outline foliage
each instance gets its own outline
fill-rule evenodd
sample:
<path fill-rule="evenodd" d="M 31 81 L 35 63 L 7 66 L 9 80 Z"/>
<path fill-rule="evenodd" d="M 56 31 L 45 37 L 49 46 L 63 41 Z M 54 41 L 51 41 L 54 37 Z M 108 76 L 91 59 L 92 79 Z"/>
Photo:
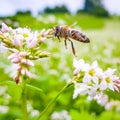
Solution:
<path fill-rule="evenodd" d="M 69 10 L 65 7 L 67 6 L 63 5 L 61 6 L 57 6 L 53 8 L 48 8 L 50 7 L 45 8 L 44 13 L 69 13 Z"/>
<path fill-rule="evenodd" d="M 109 15 L 107 11 L 104 7 L 101 2 L 101 0 L 85 0 L 85 5 L 83 10 L 84 12 L 98 16 L 104 17 L 108 17 Z"/>

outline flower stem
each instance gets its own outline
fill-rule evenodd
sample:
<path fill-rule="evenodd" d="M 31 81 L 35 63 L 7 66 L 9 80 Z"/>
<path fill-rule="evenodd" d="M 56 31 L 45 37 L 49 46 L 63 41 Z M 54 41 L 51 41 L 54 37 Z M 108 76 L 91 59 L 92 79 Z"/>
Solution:
<path fill-rule="evenodd" d="M 40 114 L 40 115 L 37 120 L 40 120 L 41 118 L 49 108 L 56 100 L 65 89 L 73 84 L 71 81 L 70 83 L 66 84 L 58 93 L 55 98 L 51 100 L 45 108 Z"/>
<path fill-rule="evenodd" d="M 22 101 L 21 99 L 22 104 L 21 102 L 22 106 L 23 116 L 23 120 L 28 120 L 27 111 L 27 104 L 26 91 L 26 79 L 23 78 L 22 83 L 22 90 L 23 88 L 22 95 L 22 99 L 21 97 Z"/>

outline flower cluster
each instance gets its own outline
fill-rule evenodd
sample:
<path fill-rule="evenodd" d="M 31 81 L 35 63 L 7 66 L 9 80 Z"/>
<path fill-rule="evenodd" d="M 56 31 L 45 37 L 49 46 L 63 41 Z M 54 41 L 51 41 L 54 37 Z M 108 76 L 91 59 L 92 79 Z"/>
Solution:
<path fill-rule="evenodd" d="M 14 81 L 15 79 L 16 83 L 19 83 L 20 79 L 21 76 L 25 76 L 30 77 L 31 75 L 31 73 L 29 71 L 30 66 L 34 66 L 34 62 L 33 64 L 32 60 L 40 59 L 38 58 L 48 57 L 49 55 L 50 54 L 45 51 L 41 51 L 40 46 L 49 36 L 50 32 L 50 30 L 44 31 L 46 30 L 42 30 L 40 33 L 37 31 L 31 31 L 31 29 L 27 28 L 20 28 L 12 29 L 12 28 L 7 26 L 6 24 L 2 23 L 2 27 L 0 33 L 0 37 L 1 41 L 6 48 L 11 52 L 10 56 L 8 58 L 12 63 L 17 64 L 17 71 L 15 75 L 14 76 Z"/>
<path fill-rule="evenodd" d="M 117 70 L 109 68 L 107 70 L 103 71 L 98 65 L 97 61 L 94 61 L 91 66 L 90 64 L 84 62 L 82 59 L 78 61 L 75 59 L 74 58 L 73 66 L 75 67 L 74 76 L 73 83 L 74 81 L 75 88 L 73 96 L 73 98 L 75 98 L 80 94 L 84 95 L 86 94 L 88 95 L 88 99 L 92 99 L 97 100 L 98 103 L 102 105 L 104 105 L 108 102 L 108 98 L 104 91 L 109 90 L 115 91 L 119 91 L 120 86 L 120 82 L 119 77 L 118 78 L 115 74 L 115 71 Z"/>

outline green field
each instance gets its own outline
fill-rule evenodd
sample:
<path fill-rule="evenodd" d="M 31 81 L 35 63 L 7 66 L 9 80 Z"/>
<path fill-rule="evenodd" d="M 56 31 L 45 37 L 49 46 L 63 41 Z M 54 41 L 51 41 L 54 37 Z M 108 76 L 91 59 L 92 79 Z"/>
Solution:
<path fill-rule="evenodd" d="M 68 14 L 63 15 L 63 14 L 50 15 L 41 15 L 36 18 L 28 15 L 19 15 L 5 19 L 1 19 L 1 22 L 5 22 L 13 27 L 19 26 L 24 27 L 28 27 L 34 30 L 38 30 L 47 29 L 51 28 L 56 25 L 69 25 L 76 24 L 73 28 L 83 31 L 90 39 L 90 44 L 86 44 L 78 42 L 73 40 L 77 55 L 76 59 L 84 59 L 86 62 L 91 63 L 97 59 L 99 65 L 104 69 L 111 68 L 115 68 L 118 76 L 120 76 L 120 21 L 120 17 L 116 17 L 102 18 L 92 16 L 85 14 L 78 14 L 73 16 Z M 74 70 L 73 65 L 73 60 L 74 56 L 72 53 L 70 42 L 68 40 L 68 49 L 65 49 L 64 42 L 60 42 L 56 39 L 50 39 L 46 40 L 44 44 L 41 47 L 41 49 L 51 53 L 50 58 L 45 58 L 35 61 L 35 67 L 30 70 L 36 75 L 36 79 L 29 80 L 29 84 L 37 87 L 43 90 L 43 93 L 33 90 L 28 90 L 28 96 L 27 94 L 28 104 L 30 108 L 32 105 L 32 109 L 42 111 L 51 99 L 53 99 L 61 88 L 66 84 L 66 82 L 72 79 Z M 41 120 L 50 120 L 50 116 L 54 111 L 58 111 L 67 110 L 71 116 L 73 120 L 89 120 L 120 120 L 120 116 L 119 112 L 111 111 L 107 111 L 102 107 L 95 102 L 96 101 L 89 102 L 86 100 L 86 96 L 80 96 L 76 99 L 72 99 L 74 87 L 70 87 L 64 91 L 52 106 L 51 106 Z M 9 109 L 7 113 L 0 113 L 0 120 L 20 120 L 22 116 L 22 112 L 20 108 L 20 102 L 16 96 L 9 97 L 9 93 L 11 96 L 11 89 L 12 88 L 8 87 L 7 91 L 0 95 L 0 105 L 8 106 Z M 11 76 L 11 70 L 9 69 L 11 64 L 8 60 L 7 57 L 9 53 L 5 52 L 6 51 L 1 50 L 0 58 L 0 73 L 1 71 L 0 77 L 1 77 L 0 81 L 1 87 L 5 86 L 4 81 L 12 80 Z M 120 100 L 120 93 L 107 92 L 111 99 L 115 99 Z M 29 120 L 36 120 L 36 117 L 29 116 Z M 29 115 L 31 112 L 31 110 L 29 110 Z"/>

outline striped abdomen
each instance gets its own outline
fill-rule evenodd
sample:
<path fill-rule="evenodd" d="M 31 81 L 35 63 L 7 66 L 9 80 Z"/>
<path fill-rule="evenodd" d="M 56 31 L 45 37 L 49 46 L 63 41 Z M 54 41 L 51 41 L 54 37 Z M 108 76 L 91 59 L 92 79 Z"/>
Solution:
<path fill-rule="evenodd" d="M 78 41 L 86 43 L 89 43 L 90 41 L 88 37 L 82 33 L 76 30 L 70 30 L 69 33 L 70 38 L 71 38 Z"/>

